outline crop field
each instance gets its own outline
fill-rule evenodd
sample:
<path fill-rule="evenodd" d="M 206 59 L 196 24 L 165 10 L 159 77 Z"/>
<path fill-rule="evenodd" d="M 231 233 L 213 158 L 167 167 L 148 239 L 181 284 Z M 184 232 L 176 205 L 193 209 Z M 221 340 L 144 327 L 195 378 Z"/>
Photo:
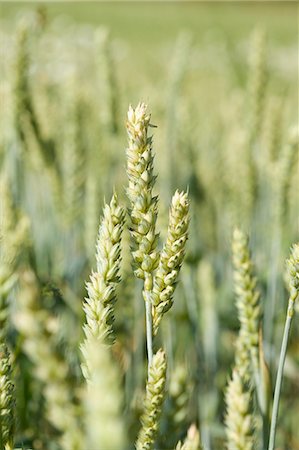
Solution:
<path fill-rule="evenodd" d="M 0 2 L 0 10 L 0 450 L 299 450 L 299 181 L 298 78 L 298 2 L 39 2 Z"/>

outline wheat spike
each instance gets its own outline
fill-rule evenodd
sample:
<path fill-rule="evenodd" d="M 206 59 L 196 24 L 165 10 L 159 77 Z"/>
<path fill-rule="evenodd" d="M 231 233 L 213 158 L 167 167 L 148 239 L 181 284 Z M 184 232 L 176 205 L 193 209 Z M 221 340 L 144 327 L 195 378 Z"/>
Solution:
<path fill-rule="evenodd" d="M 79 426 L 79 413 L 78 409 L 73 402 L 75 396 L 72 387 L 69 383 L 69 368 L 55 341 L 55 336 L 58 330 L 58 323 L 57 318 L 52 315 L 45 309 L 41 307 L 41 288 L 33 271 L 28 270 L 20 275 L 20 292 L 18 300 L 18 308 L 13 318 L 15 326 L 22 337 L 22 342 L 23 350 L 33 364 L 35 377 L 42 383 L 45 402 L 46 417 L 55 429 L 60 433 L 59 442 L 63 450 L 82 450 L 82 437 L 81 430 Z"/>
<path fill-rule="evenodd" d="M 153 163 L 152 138 L 148 136 L 148 129 L 150 121 L 150 117 L 147 113 L 147 108 L 145 104 L 139 103 L 135 110 L 130 106 L 128 113 L 127 128 L 129 143 L 127 150 L 127 171 L 129 182 L 127 194 L 131 204 L 130 208 L 131 224 L 131 233 L 133 244 L 133 257 L 135 265 L 135 275 L 139 278 L 145 280 L 145 290 L 148 291 L 152 289 L 152 272 L 156 268 L 158 263 L 157 242 L 158 236 L 155 231 L 157 215 L 157 197 L 154 197 L 152 192 L 155 180 L 153 172 Z"/>
<path fill-rule="evenodd" d="M 114 333 L 113 329 L 114 317 L 114 305 L 116 301 L 116 287 L 120 279 L 119 273 L 121 257 L 121 237 L 124 224 L 124 209 L 118 204 L 118 200 L 115 193 L 109 205 L 105 204 L 102 220 L 99 229 L 96 247 L 96 271 L 91 273 L 90 280 L 87 284 L 88 297 L 86 297 L 83 308 L 86 315 L 86 323 L 84 327 L 84 332 L 86 337 L 82 349 L 85 354 L 84 347 L 89 338 L 93 336 L 100 340 L 112 344 L 114 341 Z"/>
<path fill-rule="evenodd" d="M 186 242 L 188 237 L 189 213 L 189 201 L 187 193 L 176 191 L 173 197 L 169 215 L 169 223 L 166 241 L 160 256 L 158 268 L 154 278 L 154 283 L 152 295 L 152 302 L 153 306 L 152 310 L 154 335 L 157 334 L 158 328 L 163 315 L 170 309 L 173 303 L 173 296 L 179 273 L 185 253 Z"/>
<path fill-rule="evenodd" d="M 233 241 L 232 245 L 233 251 L 234 275 L 234 281 L 238 312 L 240 323 L 239 342 L 237 345 L 237 351 L 236 360 L 238 369 L 244 376 L 248 375 L 248 365 L 241 362 L 246 359 L 245 353 L 248 352 L 251 359 L 253 370 L 258 370 L 259 364 L 258 348 L 259 340 L 259 328 L 261 317 L 261 313 L 259 301 L 260 295 L 256 288 L 257 281 L 253 274 L 253 267 L 248 246 L 248 239 L 244 233 L 237 229 L 233 232 Z"/>
<path fill-rule="evenodd" d="M 5 450 L 13 450 L 14 446 L 14 436 L 15 420 L 14 413 L 15 409 L 14 390 L 14 386 L 12 382 L 12 376 L 10 362 L 9 363 L 10 356 L 7 347 L 2 341 L 0 344 L 0 441 L 1 447 Z"/>
<path fill-rule="evenodd" d="M 86 363 L 89 375 L 89 377 L 85 392 L 85 400 L 84 404 L 85 408 L 86 448 L 91 449 L 122 450 L 125 446 L 125 436 L 122 418 L 121 417 L 121 400 L 120 381 L 115 364 L 112 360 L 109 347 L 95 337 L 91 337 L 85 345 L 84 349 L 87 356 Z"/>
<path fill-rule="evenodd" d="M 227 450 L 253 450 L 254 448 L 253 419 L 250 411 L 251 405 L 251 396 L 250 391 L 246 391 L 243 380 L 237 368 L 235 368 L 233 372 L 231 380 L 229 382 L 226 393 L 225 398 L 227 409 L 225 422 L 227 439 Z"/>
<path fill-rule="evenodd" d="M 182 444 L 180 441 L 177 445 L 175 450 L 203 450 L 201 444 L 200 435 L 198 430 L 194 424 L 192 424 L 188 430 L 187 436 Z"/>
<path fill-rule="evenodd" d="M 146 396 L 144 402 L 144 411 L 141 418 L 141 422 L 142 426 L 137 439 L 136 446 L 136 450 L 152 450 L 158 430 L 159 419 L 164 398 L 164 392 L 166 377 L 166 360 L 165 353 L 160 349 L 153 357 L 152 363 L 149 368 L 148 378 L 146 388 Z"/>

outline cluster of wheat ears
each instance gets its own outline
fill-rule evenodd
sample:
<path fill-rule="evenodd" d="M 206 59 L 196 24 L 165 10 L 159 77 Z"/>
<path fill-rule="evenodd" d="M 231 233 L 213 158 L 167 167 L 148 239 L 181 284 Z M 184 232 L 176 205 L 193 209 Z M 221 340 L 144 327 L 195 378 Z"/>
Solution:
<path fill-rule="evenodd" d="M 49 416 L 53 423 L 61 432 L 61 448 L 112 449 L 121 449 L 126 447 L 126 434 L 121 412 L 121 396 L 117 363 L 113 359 L 112 348 L 117 338 L 114 328 L 114 314 L 117 298 L 117 287 L 120 283 L 121 241 L 123 229 L 127 226 L 131 235 L 131 251 L 135 277 L 142 279 L 142 295 L 145 306 L 145 316 L 148 365 L 146 388 L 141 419 L 141 426 L 135 445 L 137 450 L 154 448 L 162 406 L 166 395 L 165 388 L 167 369 L 167 356 L 162 348 L 158 349 L 155 340 L 161 320 L 173 304 L 173 296 L 184 257 L 188 237 L 189 215 L 189 201 L 187 192 L 175 192 L 170 206 L 167 236 L 162 251 L 158 250 L 158 233 L 156 229 L 158 210 L 158 197 L 153 194 L 155 180 L 152 138 L 148 133 L 150 118 L 145 104 L 141 103 L 135 109 L 129 108 L 127 120 L 128 144 L 127 153 L 128 195 L 129 203 L 127 221 L 124 207 L 119 204 L 116 192 L 104 208 L 96 245 L 96 269 L 91 274 L 87 286 L 87 296 L 83 304 L 86 320 L 84 327 L 85 338 L 81 345 L 82 357 L 82 372 L 86 382 L 82 398 L 84 428 L 79 430 L 77 410 L 64 403 L 71 400 L 64 385 L 66 373 L 61 371 L 56 388 L 59 392 L 50 392 L 48 401 L 55 403 L 55 414 Z M 225 423 L 228 449 L 252 449 L 256 446 L 255 426 L 251 408 L 255 397 L 263 420 L 263 442 L 267 445 L 269 432 L 269 450 L 274 450 L 276 424 L 284 363 L 295 302 L 299 294 L 299 245 L 294 245 L 287 263 L 290 296 L 275 388 L 270 431 L 269 424 L 271 402 L 267 381 L 267 368 L 263 355 L 263 341 L 260 334 L 261 307 L 246 236 L 242 231 L 235 229 L 233 236 L 233 255 L 235 288 L 240 327 L 236 348 L 235 362 L 225 395 L 226 409 Z M 11 361 L 5 338 L 5 317 L 1 316 L 2 321 L 1 338 L 1 424 L 0 445 L 7 450 L 14 448 L 15 411 Z M 191 425 L 184 442 L 178 442 L 175 449 L 201 449 L 200 436 L 196 426 Z M 1 312 L 5 312 L 5 296 L 13 282 L 13 275 L 8 264 L 1 273 Z M 17 314 L 17 322 L 21 328 L 30 328 L 30 318 Z M 35 358 L 35 349 L 29 345 L 28 352 Z M 65 366 L 61 360 L 60 372 Z M 63 412 L 67 405 L 67 417 Z M 49 345 L 45 339 L 44 346 Z"/>
<path fill-rule="evenodd" d="M 253 35 L 247 97 L 224 102 L 226 110 L 210 126 L 208 139 L 196 143 L 204 127 L 196 134 L 197 116 L 181 107 L 179 95 L 191 46 L 190 36 L 181 34 L 176 45 L 166 97 L 166 165 L 160 165 L 167 187 L 157 195 L 158 188 L 165 185 L 161 175 L 156 186 L 151 116 L 144 102 L 129 108 L 127 115 L 126 179 L 117 163 L 120 146 L 125 147 L 118 115 L 120 99 L 109 35 L 102 27 L 95 31 L 93 51 L 99 66 L 91 68 L 96 74 L 92 82 L 68 75 L 63 83 L 62 104 L 55 82 L 40 78 L 35 85 L 31 79 L 31 52 L 41 42 L 40 58 L 49 42 L 41 11 L 32 30 L 21 24 L 14 42 L 16 51 L 11 70 L 5 66 L 3 92 L 9 106 L 1 119 L 0 163 L 1 169 L 0 194 L 0 449 L 69 450 L 212 450 L 226 448 L 230 450 L 275 450 L 283 376 L 291 325 L 299 295 L 299 244 L 293 245 L 286 263 L 285 276 L 288 304 L 282 304 L 285 297 L 280 259 L 293 231 L 294 207 L 298 197 L 293 175 L 298 155 L 298 133 L 290 132 L 283 147 L 279 104 L 265 101 L 267 78 L 264 35 L 259 30 Z M 269 268 L 257 279 L 250 249 L 248 229 L 255 259 L 270 260 Z M 285 328 L 274 329 L 278 306 L 286 312 Z M 278 436 L 279 445 L 291 438 L 295 449 L 294 425 L 290 432 L 284 422 L 285 432 Z M 104 193 L 110 192 L 114 183 L 116 187 L 111 198 L 104 205 L 99 225 L 98 211 Z M 289 383 L 296 382 L 296 372 L 291 359 L 287 363 Z M 234 295 L 235 304 L 231 309 L 223 304 Z M 95 97 L 92 83 L 99 80 L 99 95 Z M 269 246 L 269 258 L 257 249 Z M 165 192 L 171 197 L 168 218 Z M 182 172 L 187 190 L 178 190 L 176 184 L 182 186 Z M 56 102 L 64 107 L 53 112 L 51 105 Z M 265 215 L 266 205 L 270 205 L 271 220 Z M 239 120 L 243 106 L 247 119 Z M 216 159 L 211 158 L 213 147 L 217 148 Z M 86 73 L 89 62 L 81 58 Z M 226 249 L 227 241 L 231 242 L 231 252 Z M 280 355 L 277 345 L 282 336 Z M 126 200 L 120 187 L 124 183 Z M 275 372 L 276 382 L 272 384 L 271 377 Z"/>

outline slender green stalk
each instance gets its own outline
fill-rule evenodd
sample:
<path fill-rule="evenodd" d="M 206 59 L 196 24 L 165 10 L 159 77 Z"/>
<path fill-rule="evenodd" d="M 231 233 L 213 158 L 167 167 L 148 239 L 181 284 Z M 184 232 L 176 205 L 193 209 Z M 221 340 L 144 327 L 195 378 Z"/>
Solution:
<path fill-rule="evenodd" d="M 151 304 L 150 299 L 145 300 L 146 316 L 146 325 L 147 343 L 148 363 L 150 365 L 152 364 L 153 352 L 153 346 L 152 325 L 152 321 Z"/>
<path fill-rule="evenodd" d="M 290 295 L 289 299 L 286 319 L 283 336 L 276 380 L 273 403 L 272 415 L 270 431 L 269 445 L 268 450 L 274 450 L 276 432 L 278 415 L 280 397 L 284 367 L 288 342 L 292 320 L 295 311 L 294 306 L 299 294 L 299 243 L 293 246 L 291 257 L 287 262 L 289 279 Z"/>
<path fill-rule="evenodd" d="M 291 176 L 296 166 L 296 158 L 298 154 L 298 132 L 295 128 L 291 128 L 288 133 L 286 147 L 282 153 L 279 161 L 277 161 L 278 166 L 277 176 L 273 176 L 273 167 L 271 170 L 271 175 L 274 203 L 274 207 L 272 247 L 272 251 L 270 257 L 271 267 L 269 273 L 268 285 L 267 289 L 268 293 L 268 297 L 265 308 L 265 320 L 264 325 L 265 339 L 273 349 L 274 325 L 275 312 L 277 308 L 277 294 L 279 286 L 278 282 L 279 264 L 283 238 L 284 238 L 286 218 L 288 216 L 289 204 L 289 193 Z"/>
<path fill-rule="evenodd" d="M 278 412 L 280 396 L 283 374 L 284 366 L 286 355 L 286 353 L 290 331 L 293 314 L 293 310 L 292 313 L 289 304 L 288 311 L 284 331 L 281 349 L 278 368 L 275 389 L 274 395 L 272 416 L 271 423 L 269 443 L 269 450 L 274 450 Z"/>

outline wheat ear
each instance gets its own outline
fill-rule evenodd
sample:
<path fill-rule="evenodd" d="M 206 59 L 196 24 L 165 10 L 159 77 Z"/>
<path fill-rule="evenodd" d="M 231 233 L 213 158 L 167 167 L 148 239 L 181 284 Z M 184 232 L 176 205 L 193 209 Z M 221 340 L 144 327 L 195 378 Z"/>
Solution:
<path fill-rule="evenodd" d="M 98 72 L 98 78 L 100 81 L 99 89 L 101 96 L 101 106 L 100 111 L 103 130 L 107 130 L 111 134 L 116 134 L 118 131 L 118 113 L 119 97 L 118 95 L 119 91 L 116 77 L 117 73 L 115 69 L 115 64 L 113 50 L 113 46 L 111 41 L 111 37 L 107 28 L 100 27 L 95 30 L 95 48 L 97 53 L 96 57 Z"/>
<path fill-rule="evenodd" d="M 253 370 L 258 370 L 259 364 L 259 354 L 258 350 L 259 338 L 259 329 L 261 314 L 259 301 L 260 295 L 256 287 L 257 281 L 253 273 L 253 264 L 251 260 L 248 244 L 248 238 L 240 229 L 235 229 L 233 235 L 233 241 L 232 245 L 234 269 L 234 283 L 239 320 L 241 325 L 239 335 L 239 342 L 238 346 L 249 353 Z M 243 366 L 242 364 L 238 364 L 238 359 L 237 364 L 239 371 L 246 375 L 248 368 Z"/>
<path fill-rule="evenodd" d="M 57 318 L 41 306 L 41 288 L 34 272 L 28 270 L 20 274 L 20 290 L 18 300 L 18 308 L 13 317 L 15 326 L 22 338 L 22 345 L 24 352 L 32 362 L 35 377 L 42 383 L 45 401 L 46 417 L 51 425 L 60 433 L 59 443 L 62 450 L 81 450 L 83 445 L 81 431 L 79 424 L 79 414 L 78 407 L 74 402 L 74 393 L 70 383 L 70 371 L 64 355 L 60 350 L 55 339 L 59 326 Z"/>
<path fill-rule="evenodd" d="M 39 122 L 37 113 L 33 103 L 32 94 L 30 87 L 29 78 L 30 61 L 29 52 L 30 28 L 29 23 L 23 23 L 18 31 L 17 38 L 16 72 L 15 89 L 15 123 L 17 132 L 25 150 L 32 151 L 28 137 L 33 136 L 35 140 L 45 164 L 55 170 L 56 177 L 59 172 L 58 162 L 55 147 L 53 141 L 45 138 Z"/>
<path fill-rule="evenodd" d="M 152 356 L 152 327 L 151 304 L 151 292 L 153 285 L 153 272 L 156 268 L 158 264 L 158 257 L 157 246 L 158 236 L 155 230 L 157 215 L 157 197 L 153 197 L 153 189 L 155 181 L 155 177 L 153 173 L 153 164 L 152 137 L 148 137 L 148 129 L 150 121 L 150 116 L 147 112 L 147 106 L 140 102 L 134 110 L 131 106 L 129 107 L 127 123 L 128 142 L 127 155 L 127 172 L 129 183 L 127 190 L 127 194 L 130 201 L 131 233 L 133 246 L 132 251 L 136 276 L 144 280 L 143 296 L 145 301 L 146 311 L 147 344 L 149 365 L 151 364 Z"/>
<path fill-rule="evenodd" d="M 170 196 L 172 194 L 176 181 L 177 170 L 175 162 L 178 158 L 179 142 L 179 125 L 181 120 L 179 108 L 179 102 L 185 76 L 188 69 L 188 65 L 191 51 L 191 45 L 192 37 L 190 33 L 184 31 L 180 33 L 176 41 L 172 58 L 172 60 L 169 65 L 169 74 L 167 94 L 166 115 L 166 146 L 165 151 L 167 172 L 168 176 L 164 178 L 168 181 L 167 189 Z"/>
<path fill-rule="evenodd" d="M 18 262 L 18 258 L 22 250 L 28 239 L 28 232 L 29 222 L 27 217 L 17 213 L 14 206 L 12 196 L 5 176 L 0 181 L 0 268 L 0 342 L 6 342 L 7 321 L 8 309 L 8 296 L 11 289 L 17 279 L 16 267 Z"/>
<path fill-rule="evenodd" d="M 198 430 L 194 424 L 192 424 L 188 430 L 187 436 L 183 443 L 183 445 L 180 441 L 177 445 L 175 450 L 202 450 L 200 435 Z"/>
<path fill-rule="evenodd" d="M 22 147 L 29 156 L 37 162 L 43 162 L 48 176 L 52 186 L 53 197 L 56 204 L 57 208 L 61 208 L 62 189 L 61 182 L 61 170 L 59 162 L 59 155 L 54 140 L 46 135 L 40 122 L 40 118 L 34 104 L 32 90 L 30 84 L 30 36 L 31 28 L 29 23 L 24 22 L 17 32 L 16 55 L 16 70 L 14 92 L 15 103 L 14 108 L 14 118 L 16 131 Z"/>
<path fill-rule="evenodd" d="M 86 154 L 85 144 L 83 138 L 84 122 L 83 118 L 84 112 L 84 104 L 82 95 L 78 88 L 78 82 L 71 76 L 67 81 L 67 86 L 65 90 L 66 116 L 67 118 L 65 126 L 63 147 L 65 156 L 63 176 L 63 187 L 65 214 L 67 223 L 72 225 L 80 221 L 82 217 L 82 211 L 84 202 Z"/>
<path fill-rule="evenodd" d="M 277 98 L 270 98 L 269 104 L 263 132 L 263 144 L 266 150 L 267 161 L 269 165 L 270 177 L 273 169 L 273 163 L 275 164 L 280 157 L 280 153 L 282 137 L 282 120 L 283 114 L 282 101 Z"/>
<path fill-rule="evenodd" d="M 162 405 L 164 400 L 165 393 L 164 393 L 166 377 L 166 359 L 164 351 L 160 349 L 153 357 L 151 366 L 149 366 L 148 377 L 146 388 L 146 394 L 144 404 L 144 411 L 141 418 L 141 422 L 142 426 L 137 439 L 136 446 L 136 450 L 152 450 L 158 430 L 159 419 L 161 412 Z"/>
<path fill-rule="evenodd" d="M 234 281 L 239 320 L 241 324 L 236 346 L 236 366 L 242 380 L 251 391 L 250 381 L 254 382 L 258 403 L 263 420 L 263 434 L 264 446 L 266 446 L 268 441 L 269 419 L 269 406 L 270 402 L 269 391 L 269 385 L 267 375 L 267 366 L 262 356 L 262 341 L 260 333 L 261 316 L 260 295 L 256 287 L 257 281 L 253 271 L 253 265 L 250 254 L 248 242 L 248 238 L 241 230 L 235 229 L 233 236 L 233 243 Z"/>
<path fill-rule="evenodd" d="M 292 127 L 289 131 L 286 148 L 281 158 L 278 174 L 277 187 L 277 195 L 278 197 L 276 201 L 277 209 L 277 217 L 281 228 L 285 224 L 285 219 L 288 213 L 289 203 L 289 193 L 292 176 L 293 171 L 298 164 L 296 166 L 296 157 L 298 161 L 299 145 L 299 136 L 297 127 Z"/>
<path fill-rule="evenodd" d="M 152 296 L 152 301 L 153 305 L 152 310 L 154 335 L 156 335 L 163 315 L 170 309 L 173 303 L 173 296 L 179 273 L 185 253 L 186 242 L 188 237 L 189 213 L 189 201 L 187 193 L 176 191 L 173 197 L 169 215 L 169 223 L 166 242 L 160 256 L 158 269 L 155 275 Z"/>
<path fill-rule="evenodd" d="M 124 224 L 124 209 L 118 204 L 118 200 L 115 193 L 109 205 L 105 205 L 103 213 L 103 218 L 99 228 L 98 237 L 96 247 L 96 271 L 91 274 L 90 280 L 87 284 L 88 297 L 86 297 L 83 308 L 86 315 L 86 323 L 84 327 L 85 340 L 82 346 L 83 357 L 86 359 L 84 347 L 89 338 L 93 336 L 102 341 L 112 344 L 114 341 L 114 333 L 113 329 L 114 317 L 114 305 L 116 301 L 116 287 L 120 279 L 119 273 L 121 257 L 121 237 Z"/>
<path fill-rule="evenodd" d="M 176 442 L 177 437 L 181 435 L 183 430 L 186 429 L 186 425 L 188 413 L 188 409 L 190 398 L 190 384 L 186 367 L 182 364 L 175 366 L 174 370 L 170 375 L 170 380 L 167 392 L 167 396 L 162 413 L 158 443 L 160 448 L 165 448 L 167 444 L 169 447 Z"/>
<path fill-rule="evenodd" d="M 233 372 L 231 380 L 229 382 L 226 393 L 225 398 L 227 409 L 225 421 L 227 438 L 227 450 L 254 450 L 253 419 L 250 412 L 251 402 L 251 395 L 250 391 L 245 391 L 244 381 L 238 369 L 236 367 Z"/>
<path fill-rule="evenodd" d="M 299 296 L 299 244 L 295 244 L 292 249 L 290 258 L 287 261 L 288 283 L 290 292 L 286 319 L 282 343 L 278 367 L 275 387 L 271 422 L 269 444 L 268 450 L 274 450 L 275 443 L 276 427 L 278 415 L 279 404 L 283 373 L 284 366 L 288 342 L 292 320 L 295 312 L 294 306 Z"/>
<path fill-rule="evenodd" d="M 14 386 L 12 382 L 12 376 L 10 362 L 9 363 L 10 356 L 7 348 L 5 344 L 1 342 L 0 347 L 0 448 L 6 450 L 13 450 L 15 421 L 14 414 L 15 407 L 14 392 Z"/>
<path fill-rule="evenodd" d="M 249 63 L 249 84 L 248 88 L 249 100 L 249 117 L 250 121 L 249 128 L 249 142 L 253 144 L 260 132 L 261 126 L 263 122 L 266 89 L 267 78 L 266 55 L 266 37 L 264 31 L 260 29 L 256 29 L 252 35 L 250 52 Z"/>
<path fill-rule="evenodd" d="M 120 382 L 115 365 L 112 360 L 109 347 L 95 337 L 91 337 L 85 345 L 85 351 L 88 356 L 87 365 L 89 377 L 85 392 L 85 418 L 86 440 L 86 448 L 90 449 L 121 450 L 125 447 L 125 439 L 123 423 L 121 417 L 121 399 Z"/>

